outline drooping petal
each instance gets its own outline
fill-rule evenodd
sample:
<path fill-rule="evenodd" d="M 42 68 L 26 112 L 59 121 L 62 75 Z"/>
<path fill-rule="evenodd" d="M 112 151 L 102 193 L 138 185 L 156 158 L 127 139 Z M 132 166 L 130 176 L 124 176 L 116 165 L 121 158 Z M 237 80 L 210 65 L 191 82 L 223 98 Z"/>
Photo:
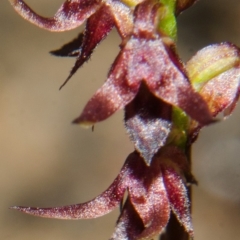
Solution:
<path fill-rule="evenodd" d="M 151 162 L 154 155 L 159 149 L 160 147 L 164 145 L 171 129 L 171 117 L 172 107 L 166 103 L 161 100 L 157 98 L 151 93 L 149 91 L 144 83 L 142 83 L 138 93 L 134 100 L 128 104 L 125 108 L 125 125 L 128 133 L 135 146 L 136 149 L 144 159 L 149 166 Z"/>
<path fill-rule="evenodd" d="M 78 123 L 84 125 L 91 125 L 97 122 L 104 120 L 109 117 L 115 112 L 123 108 L 134 98 L 138 91 L 139 85 L 140 87 L 140 82 L 134 83 L 130 85 L 126 80 L 127 74 L 126 61 L 124 53 L 120 53 L 113 65 L 109 76 L 107 80 L 104 84 L 94 95 L 87 104 L 84 109 L 82 113 L 78 118 L 73 121 L 73 123 Z"/>
<path fill-rule="evenodd" d="M 172 210 L 178 219 L 179 221 L 184 227 L 191 237 L 193 237 L 193 230 L 190 211 L 190 203 L 189 203 L 187 191 L 185 185 L 181 176 L 176 170 L 174 167 L 163 164 L 162 167 L 162 171 L 164 182 L 168 196 L 171 207 Z"/>
<path fill-rule="evenodd" d="M 101 41 L 105 38 L 112 29 L 114 25 L 114 20 L 108 6 L 104 4 L 102 4 L 102 5 L 95 14 L 94 14 L 87 20 L 86 27 L 84 32 L 84 36 L 83 41 L 81 47 L 80 55 L 78 56 L 75 64 L 70 73 L 70 74 L 63 84 L 61 85 L 60 89 L 68 82 L 73 75 L 90 57 L 94 49 L 98 44 Z"/>
<path fill-rule="evenodd" d="M 78 56 L 81 52 L 81 47 L 83 40 L 84 34 L 82 33 L 80 33 L 77 37 L 70 42 L 64 45 L 59 49 L 51 51 L 50 52 L 52 55 L 60 57 L 74 57 Z"/>
<path fill-rule="evenodd" d="M 120 173 L 108 189 L 101 194 L 97 197 L 92 200 L 85 203 L 71 205 L 67 206 L 59 207 L 46 208 L 26 207 L 16 206 L 11 208 L 31 215 L 48 218 L 65 219 L 70 219 L 74 220 L 79 219 L 85 219 L 96 218 L 104 215 L 110 212 L 119 205 L 122 200 L 124 193 L 126 189 L 125 180 L 126 174 L 128 174 L 128 167 L 126 163 L 122 169 Z"/>
<path fill-rule="evenodd" d="M 46 30 L 59 32 L 73 29 L 79 26 L 97 10 L 102 0 L 68 0 L 62 5 L 53 18 L 49 18 L 43 17 L 34 12 L 23 0 L 9 0 L 9 1 L 17 12 L 25 19 L 39 27 L 46 29 Z"/>
<path fill-rule="evenodd" d="M 136 151 L 129 156 L 127 160 L 128 166 L 128 177 L 124 179 L 126 179 L 126 186 L 128 186 L 128 194 L 129 200 L 137 213 L 142 222 L 144 226 L 144 230 L 136 236 L 129 239 L 147 239 L 152 237 L 160 233 L 167 224 L 169 218 L 170 212 L 170 208 L 168 199 L 161 172 L 160 164 L 156 161 L 150 166 L 147 165 L 142 157 Z M 135 228 L 132 225 L 131 228 Z"/>

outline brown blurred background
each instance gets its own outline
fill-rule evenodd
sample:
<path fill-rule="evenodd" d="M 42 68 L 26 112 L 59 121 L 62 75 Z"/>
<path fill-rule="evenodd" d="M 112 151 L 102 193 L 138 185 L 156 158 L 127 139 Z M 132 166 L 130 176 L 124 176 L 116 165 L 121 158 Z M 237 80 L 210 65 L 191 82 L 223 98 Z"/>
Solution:
<path fill-rule="evenodd" d="M 59 47 L 76 36 L 82 28 L 67 33 L 51 33 L 37 28 L 19 17 L 12 9 L 9 3 L 1 0 L 0 15 L 0 124 L 0 226 L 0 240 L 9 240 L 66 240 L 89 239 L 106 240 L 111 235 L 119 210 L 96 220 L 66 221 L 37 218 L 8 210 L 11 205 L 39 206 L 43 207 L 64 205 L 86 201 L 96 196 L 108 187 L 118 173 L 126 157 L 132 150 L 132 145 L 129 141 L 122 124 L 123 113 L 119 112 L 105 122 L 97 124 L 93 132 L 71 124 L 72 120 L 77 117 L 88 100 L 105 79 L 110 65 L 117 53 L 120 40 L 115 31 L 98 47 L 88 64 L 78 71 L 67 85 L 61 91 L 57 90 L 67 76 L 74 63 L 74 59 L 52 57 L 47 52 Z M 193 171 L 199 182 L 199 186 L 194 188 L 193 218 L 196 240 L 238 240 L 240 235 L 240 163 L 239 159 L 240 139 L 240 105 L 232 116 L 226 121 L 207 128 L 202 132 L 193 152 Z M 199 49 L 209 44 L 224 41 L 231 41 L 240 46 L 240 2 L 236 0 L 202 0 L 179 17 L 179 51 L 185 61 Z M 27 0 L 33 9 L 46 16 L 52 16 L 63 0 Z"/>

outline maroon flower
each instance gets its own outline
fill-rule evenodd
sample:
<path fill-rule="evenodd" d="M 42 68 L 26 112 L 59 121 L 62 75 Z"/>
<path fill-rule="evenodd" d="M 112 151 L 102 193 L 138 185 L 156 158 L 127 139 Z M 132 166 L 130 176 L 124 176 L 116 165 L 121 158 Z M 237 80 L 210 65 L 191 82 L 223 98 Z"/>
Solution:
<path fill-rule="evenodd" d="M 109 0 L 105 1 L 97 0 L 69 0 L 65 2 L 57 12 L 53 18 L 45 18 L 35 13 L 23 0 L 9 0 L 15 9 L 21 16 L 37 26 L 45 29 L 51 31 L 59 32 L 73 29 L 83 24 L 87 19 L 85 30 L 79 37 L 59 51 L 53 51 L 52 53 L 59 56 L 77 56 L 77 60 L 69 76 L 60 88 L 62 88 L 82 64 L 88 60 L 97 44 L 105 38 L 112 29 L 115 26 L 122 39 L 129 35 L 132 30 L 132 15 L 130 9 L 120 1 L 116 0 Z"/>
<path fill-rule="evenodd" d="M 136 151 L 129 155 L 120 173 L 109 188 L 100 195 L 91 201 L 84 203 L 61 207 L 47 208 L 13 207 L 13 208 L 25 213 L 42 217 L 62 219 L 84 219 L 95 218 L 107 214 L 119 205 L 123 200 L 125 191 L 127 191 L 127 198 L 124 204 L 113 235 L 111 240 L 128 239 L 148 239 L 162 232 L 168 222 L 171 210 L 188 233 L 193 237 L 193 232 L 189 208 L 189 204 L 185 184 L 184 174 L 189 171 L 186 158 L 182 151 L 174 147 L 169 147 L 164 148 L 157 154 L 152 162 L 151 166 L 146 165 L 145 161 L 141 157 Z"/>
<path fill-rule="evenodd" d="M 162 38 L 160 33 L 156 30 L 156 20 L 158 16 L 158 12 L 159 4 L 154 1 L 146 1 L 136 7 L 134 13 L 134 28 L 129 40 L 125 40 L 122 45 L 122 48 L 111 69 L 107 80 L 104 84 L 95 94 L 87 104 L 82 113 L 73 123 L 92 124 L 110 117 L 116 111 L 123 108 L 135 98 L 139 90 L 141 83 L 145 83 L 147 87 L 157 98 L 161 99 L 165 102 L 183 109 L 188 115 L 199 122 L 204 125 L 212 122 L 212 117 L 208 108 L 207 104 L 199 94 L 195 92 L 191 86 L 187 77 L 183 66 L 175 52 L 173 42 L 168 37 Z"/>
<path fill-rule="evenodd" d="M 123 39 L 122 48 L 110 71 L 108 79 L 103 86 L 96 93 L 87 105 L 82 114 L 75 122 L 91 122 L 91 124 L 98 121 L 104 120 L 116 111 L 123 108 L 135 97 L 142 81 L 144 81 L 152 93 L 157 97 L 168 103 L 181 108 L 194 119 L 205 125 L 212 121 L 207 105 L 200 95 L 193 90 L 185 74 L 184 68 L 175 52 L 173 42 L 166 37 L 164 41 L 161 35 L 157 30 L 157 23 L 159 4 L 154 1 L 146 1 L 138 5 L 134 12 L 134 29 L 133 27 L 131 10 L 119 1 L 107 0 L 108 1 L 92 0 L 78 0 L 66 1 L 57 12 L 53 18 L 45 18 L 38 15 L 32 10 L 21 0 L 9 0 L 17 12 L 23 16 L 24 18 L 42 28 L 52 31 L 65 31 L 78 27 L 88 18 L 84 34 L 79 37 L 73 44 L 75 49 L 77 40 L 79 43 L 79 49 L 76 63 L 69 76 L 62 86 L 67 82 L 76 71 L 90 56 L 93 50 L 96 46 L 110 31 L 115 25 Z M 177 1 L 177 10 L 181 11 L 193 3 L 195 1 Z"/>

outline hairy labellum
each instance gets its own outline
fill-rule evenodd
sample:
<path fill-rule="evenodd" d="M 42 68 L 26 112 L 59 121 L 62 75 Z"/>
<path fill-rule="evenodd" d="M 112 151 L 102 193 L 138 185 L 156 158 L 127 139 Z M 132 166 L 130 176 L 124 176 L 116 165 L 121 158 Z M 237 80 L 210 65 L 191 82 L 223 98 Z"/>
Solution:
<path fill-rule="evenodd" d="M 127 131 L 137 150 L 145 160 L 147 164 L 150 164 L 153 157 L 161 147 L 165 145 L 168 136 L 171 130 L 171 117 L 172 107 L 168 104 L 159 99 L 152 94 L 148 89 L 144 83 L 140 87 L 139 91 L 133 101 L 128 104 L 125 108 L 125 124 Z"/>

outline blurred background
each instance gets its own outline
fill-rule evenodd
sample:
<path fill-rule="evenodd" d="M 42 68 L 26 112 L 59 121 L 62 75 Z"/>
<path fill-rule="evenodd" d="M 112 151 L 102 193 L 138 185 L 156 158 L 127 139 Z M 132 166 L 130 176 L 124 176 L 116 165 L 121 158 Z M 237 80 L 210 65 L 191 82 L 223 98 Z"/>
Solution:
<path fill-rule="evenodd" d="M 0 178 L 0 240 L 50 240 L 54 239 L 63 240 L 91 239 L 104 240 L 109 238 L 113 230 L 118 214 L 117 210 L 102 218 L 91 220 L 68 221 L 45 219 L 29 216 L 7 209 L 14 205 L 50 207 L 83 202 L 92 199 L 108 187 L 118 173 L 124 161 L 133 148 L 125 132 L 122 121 L 123 115 L 122 110 L 106 121 L 96 125 L 94 132 L 71 124 L 72 120 L 79 115 L 87 101 L 106 79 L 107 72 L 117 53 L 120 40 L 115 31 L 98 47 L 90 61 L 79 70 L 65 87 L 60 92 L 58 89 L 65 79 L 74 63 L 74 58 L 56 58 L 47 53 L 75 38 L 82 28 L 63 33 L 51 33 L 38 28 L 25 21 L 14 12 L 7 0 L 1 1 L 0 14 Z M 193 172 L 199 182 L 199 186 L 193 186 L 193 220 L 196 240 L 238 240 L 240 235 L 240 163 L 239 159 L 240 139 L 240 105 L 233 115 L 225 121 L 204 129 L 193 149 Z M 230 41 L 240 46 L 240 2 L 236 0 L 202 0 L 179 17 L 179 37 L 178 44 L 181 57 L 186 61 L 198 50 L 207 45 L 223 41 Z M 45 16 L 52 16 L 64 0 L 26 0 L 28 4 L 39 13 Z"/>

